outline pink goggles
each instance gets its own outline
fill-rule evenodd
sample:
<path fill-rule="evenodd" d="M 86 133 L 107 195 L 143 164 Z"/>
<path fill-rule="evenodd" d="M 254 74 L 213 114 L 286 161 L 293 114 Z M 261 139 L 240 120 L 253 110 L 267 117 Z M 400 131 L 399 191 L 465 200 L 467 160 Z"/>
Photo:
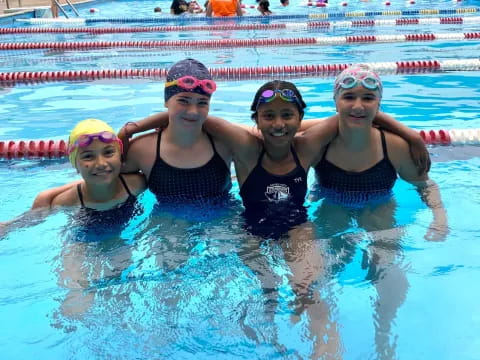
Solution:
<path fill-rule="evenodd" d="M 206 93 L 210 95 L 215 92 L 217 87 L 215 82 L 213 80 L 207 79 L 200 80 L 192 76 L 184 76 L 175 80 L 165 83 L 165 87 L 175 86 L 175 85 L 183 89 L 188 90 L 192 90 L 199 86 L 200 86 L 202 90 Z"/>
<path fill-rule="evenodd" d="M 117 142 L 120 146 L 120 152 L 123 153 L 123 143 L 115 134 L 108 131 L 104 131 L 98 133 L 90 134 L 86 134 L 80 135 L 76 141 L 72 144 L 68 150 L 69 155 L 73 151 L 78 147 L 83 148 L 88 146 L 92 143 L 94 139 L 97 139 L 104 143 L 109 144 L 113 142 Z"/>

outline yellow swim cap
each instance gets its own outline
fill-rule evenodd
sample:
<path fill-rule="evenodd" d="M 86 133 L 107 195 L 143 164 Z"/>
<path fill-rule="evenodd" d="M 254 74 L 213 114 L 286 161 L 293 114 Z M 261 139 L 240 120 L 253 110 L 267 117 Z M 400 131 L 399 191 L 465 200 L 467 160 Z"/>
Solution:
<path fill-rule="evenodd" d="M 95 119 L 86 119 L 78 123 L 70 133 L 68 144 L 69 150 L 71 147 L 77 140 L 81 135 L 93 134 L 106 131 L 115 134 L 114 130 L 105 122 L 101 120 Z M 78 147 L 75 147 L 69 154 L 69 160 L 73 167 L 76 167 L 76 156 L 78 151 Z"/>

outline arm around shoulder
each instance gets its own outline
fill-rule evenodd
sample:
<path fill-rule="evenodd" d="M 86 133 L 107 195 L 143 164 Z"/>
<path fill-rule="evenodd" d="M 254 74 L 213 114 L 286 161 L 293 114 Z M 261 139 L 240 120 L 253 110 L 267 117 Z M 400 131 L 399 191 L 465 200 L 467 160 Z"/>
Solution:
<path fill-rule="evenodd" d="M 70 206 L 75 206 L 80 204 L 80 201 L 77 188 L 81 183 L 82 182 L 78 182 L 78 183 L 71 186 L 55 196 L 52 200 L 51 204 L 51 208 L 53 208 L 63 206 L 67 207 Z"/>
<path fill-rule="evenodd" d="M 136 173 L 142 169 L 142 160 L 144 160 L 151 156 L 152 151 L 155 152 L 155 140 L 157 136 L 155 131 L 155 133 L 148 133 L 138 136 L 131 140 L 129 146 L 128 151 L 125 156 L 124 161 L 122 165 L 122 173 Z"/>
<path fill-rule="evenodd" d="M 218 117 L 208 116 L 207 120 L 204 124 L 204 129 L 214 137 L 227 146 L 235 158 L 242 158 L 254 155 L 258 152 L 260 140 L 248 130 L 242 126 L 237 125 Z"/>
<path fill-rule="evenodd" d="M 442 202 L 438 185 L 433 180 L 429 179 L 428 174 L 424 173 L 419 174 L 408 150 L 408 145 L 404 139 L 392 134 L 386 134 L 387 138 L 388 155 L 393 164 L 396 168 L 401 178 L 416 186 L 419 193 L 423 201 L 431 210 L 433 215 L 433 219 L 424 238 L 430 241 L 440 241 L 444 240 L 449 231 L 447 214 Z"/>
<path fill-rule="evenodd" d="M 338 115 L 334 115 L 324 120 L 318 121 L 315 125 L 310 127 L 304 132 L 297 136 L 297 140 L 303 149 L 303 152 L 310 154 L 314 159 L 328 143 L 331 142 L 336 135 L 338 131 Z"/>
<path fill-rule="evenodd" d="M 43 191 L 38 194 L 33 203 L 31 208 L 32 210 L 44 208 L 51 208 L 53 205 L 53 201 L 57 196 L 71 188 L 75 187 L 78 184 L 82 182 L 82 180 L 78 180 L 55 188 L 48 189 Z"/>
<path fill-rule="evenodd" d="M 374 123 L 382 128 L 387 130 L 401 137 L 407 141 L 409 145 L 409 150 L 410 154 L 419 174 L 426 173 L 429 171 L 431 164 L 430 157 L 425 144 L 418 132 L 404 125 L 386 113 L 378 112 L 374 120 Z"/>
<path fill-rule="evenodd" d="M 415 164 L 409 151 L 409 145 L 405 139 L 395 134 L 387 132 L 384 132 L 387 144 L 387 152 L 390 160 L 396 169 L 400 177 L 404 180 L 413 184 L 425 182 L 428 178 L 428 174 L 425 172 L 419 173 Z"/>
<path fill-rule="evenodd" d="M 313 119 L 304 119 L 302 120 L 300 128 L 298 130 L 300 136 L 300 132 L 303 132 L 311 128 L 312 127 L 323 123 L 327 120 L 332 118 L 336 116 L 337 115 L 335 115 L 328 118 L 320 119 L 319 118 Z"/>

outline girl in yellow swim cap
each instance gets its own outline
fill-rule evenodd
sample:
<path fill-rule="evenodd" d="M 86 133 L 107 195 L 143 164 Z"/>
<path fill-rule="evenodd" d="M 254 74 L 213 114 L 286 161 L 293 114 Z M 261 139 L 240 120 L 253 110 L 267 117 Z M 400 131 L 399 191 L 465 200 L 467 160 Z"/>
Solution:
<path fill-rule="evenodd" d="M 82 176 L 82 180 L 76 183 L 66 185 L 50 200 L 50 207 L 63 206 L 75 206 L 102 211 L 121 206 L 125 203 L 134 201 L 136 196 L 145 189 L 145 181 L 142 174 L 120 174 L 122 163 L 122 144 L 111 127 L 103 121 L 96 119 L 87 119 L 78 123 L 70 133 L 68 147 L 68 154 L 70 162 Z M 51 197 L 50 189 L 39 194 L 35 200 L 33 208 L 37 208 L 36 204 L 45 203 L 43 199 Z"/>

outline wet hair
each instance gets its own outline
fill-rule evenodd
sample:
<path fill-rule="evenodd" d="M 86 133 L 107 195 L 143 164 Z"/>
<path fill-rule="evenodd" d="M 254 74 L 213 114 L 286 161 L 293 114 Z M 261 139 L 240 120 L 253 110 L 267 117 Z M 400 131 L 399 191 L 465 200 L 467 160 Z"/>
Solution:
<path fill-rule="evenodd" d="M 256 121 L 257 115 L 257 110 L 260 100 L 261 95 L 265 90 L 288 89 L 292 90 L 298 99 L 300 104 L 293 102 L 294 106 L 295 104 L 300 114 L 300 119 L 303 119 L 304 114 L 304 110 L 307 106 L 303 100 L 302 95 L 294 84 L 290 82 L 281 80 L 274 80 L 269 82 L 268 82 L 261 86 L 257 91 L 255 95 L 250 109 L 253 113 L 252 112 L 251 118 Z"/>
<path fill-rule="evenodd" d="M 163 10 L 159 7 L 155 7 L 154 10 L 154 12 L 160 12 Z"/>
<path fill-rule="evenodd" d="M 267 12 L 270 11 L 269 8 L 270 4 L 268 0 L 262 0 L 259 2 L 259 6 L 262 10 Z"/>
<path fill-rule="evenodd" d="M 174 15 L 179 15 L 187 11 L 188 9 L 188 2 L 187 4 L 186 0 L 179 0 L 177 1 L 173 0 L 171 7 L 171 10 L 173 10 Z"/>
<path fill-rule="evenodd" d="M 280 2 L 283 6 L 284 5 L 289 3 L 289 0 L 280 0 Z"/>
<path fill-rule="evenodd" d="M 170 82 L 180 78 L 187 75 L 192 76 L 200 80 L 208 79 L 212 81 L 212 77 L 208 69 L 200 62 L 192 58 L 188 58 L 175 63 L 169 70 L 166 78 L 166 82 Z M 190 90 L 186 90 L 178 86 L 174 85 L 165 88 L 164 96 L 166 102 L 173 96 L 179 93 L 184 92 L 191 92 L 199 94 L 204 95 L 210 98 L 211 94 L 206 93 L 200 86 Z"/>

